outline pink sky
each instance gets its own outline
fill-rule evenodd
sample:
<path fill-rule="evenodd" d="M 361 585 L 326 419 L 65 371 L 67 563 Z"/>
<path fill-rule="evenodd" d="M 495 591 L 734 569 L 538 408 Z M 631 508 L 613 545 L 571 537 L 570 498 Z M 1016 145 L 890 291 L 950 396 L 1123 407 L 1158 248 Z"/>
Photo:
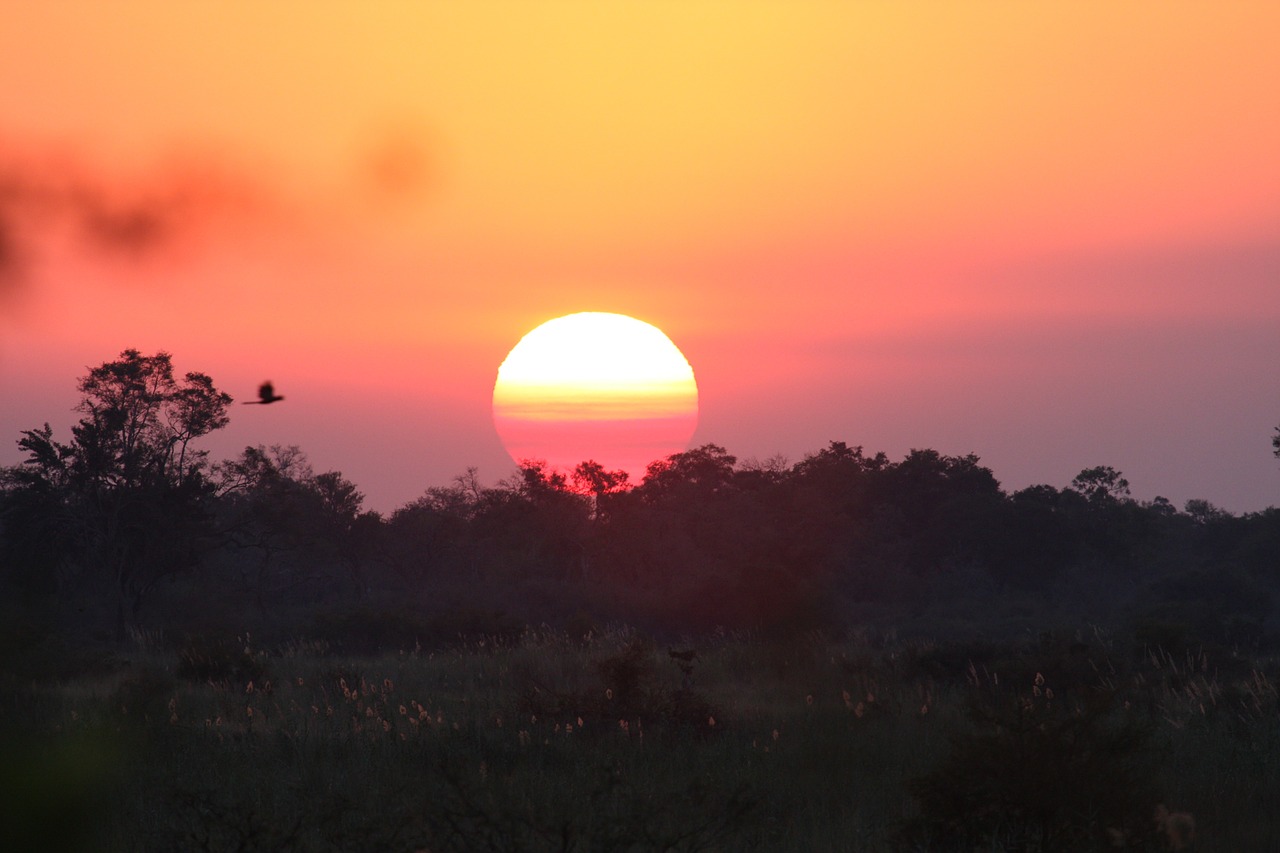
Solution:
<path fill-rule="evenodd" d="M 626 313 L 662 328 L 683 351 L 696 372 L 702 410 L 693 443 L 719 443 L 742 458 L 799 457 L 837 439 L 897 457 L 916 447 L 979 455 L 1009 490 L 1040 482 L 1063 486 L 1084 467 L 1112 464 L 1129 478 L 1136 498 L 1205 499 L 1236 512 L 1280 504 L 1280 465 L 1269 453 L 1280 412 L 1280 51 L 1280 7 L 1273 3 L 491 3 L 423 4 L 158 2 L 13 4 L 0 31 L 0 213 L 26 263 L 0 289 L 0 465 L 18 461 L 18 432 L 48 421 L 66 439 L 79 375 L 128 348 L 171 351 L 178 370 L 201 370 L 241 400 L 268 377 L 288 399 L 281 406 L 245 408 L 206 446 L 225 457 L 250 444 L 300 444 L 317 470 L 341 469 L 385 512 L 474 465 L 490 483 L 514 469 L 493 428 L 489 405 L 497 366 L 520 337 L 546 319 L 583 310 Z M 135 256 L 95 244 L 79 227 L 89 189 L 111 210 L 151 204 L 170 237 Z M 77 202 L 48 201 L 51 184 L 78 189 Z"/>

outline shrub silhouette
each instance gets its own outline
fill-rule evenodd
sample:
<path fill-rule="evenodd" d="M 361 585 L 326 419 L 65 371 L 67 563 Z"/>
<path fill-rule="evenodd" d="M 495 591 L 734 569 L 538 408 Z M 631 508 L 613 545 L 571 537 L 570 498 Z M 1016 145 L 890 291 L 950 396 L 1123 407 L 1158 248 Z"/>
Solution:
<path fill-rule="evenodd" d="M 597 670 L 607 692 L 613 713 L 620 717 L 632 717 L 642 712 L 651 704 L 653 671 L 652 648 L 648 641 L 637 638 L 628 642 L 621 651 L 597 662 Z"/>
<path fill-rule="evenodd" d="M 178 660 L 175 674 L 180 678 L 193 682 L 242 683 L 262 678 L 266 672 L 262 662 L 252 654 L 243 641 L 238 639 L 194 637 L 188 640 L 177 652 Z"/>
<path fill-rule="evenodd" d="M 687 686 L 688 675 L 681 666 L 687 685 L 671 689 L 659 675 L 654 646 L 647 638 L 633 637 L 616 650 L 594 661 L 595 683 L 566 690 L 528 678 L 523 685 L 515 707 L 519 715 L 546 718 L 577 717 L 607 723 L 603 731 L 613 732 L 621 725 L 637 725 L 637 731 L 656 730 L 680 736 L 692 734 L 701 737 L 717 734 L 725 729 L 727 716 L 720 707 Z"/>
<path fill-rule="evenodd" d="M 1095 693 L 1073 706 L 1053 701 L 1052 689 L 1043 689 L 1041 677 L 1030 695 L 992 697 L 972 705 L 969 712 L 973 730 L 956 738 L 950 752 L 933 771 L 911 782 L 909 787 L 919 806 L 920 815 L 903 826 L 900 839 L 908 848 L 942 851 L 991 847 L 1037 853 L 1103 848 L 1118 835 L 1141 845 L 1152 833 L 1151 813 L 1157 799 L 1148 788 L 1146 768 L 1149 727 L 1116 708 L 1110 695 Z"/>

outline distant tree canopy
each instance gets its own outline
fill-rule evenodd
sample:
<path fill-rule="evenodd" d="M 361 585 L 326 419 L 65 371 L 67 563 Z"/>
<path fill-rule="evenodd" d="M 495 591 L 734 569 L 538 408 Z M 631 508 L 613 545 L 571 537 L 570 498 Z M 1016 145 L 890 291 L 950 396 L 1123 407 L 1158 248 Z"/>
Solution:
<path fill-rule="evenodd" d="M 340 590 L 343 595 L 360 598 L 365 592 L 361 543 L 373 537 L 381 518 L 362 510 L 364 497 L 353 484 L 336 471 L 315 474 L 301 449 L 296 446 L 247 447 L 238 458 L 215 464 L 212 477 L 218 494 L 215 503 L 221 546 L 218 561 L 263 611 L 269 600 L 284 597 L 323 597 L 324 590 Z"/>
<path fill-rule="evenodd" d="M 1127 499 L 1130 493 L 1128 481 L 1117 471 L 1109 466 L 1098 466 L 1084 470 L 1073 479 L 1070 488 L 1095 504 L 1103 504 Z"/>
<path fill-rule="evenodd" d="M 977 457 L 916 448 L 897 461 L 838 440 L 792 464 L 783 459 L 741 462 L 723 447 L 709 443 L 653 462 L 639 483 L 590 459 L 563 473 L 531 459 L 495 486 L 484 485 L 473 468 L 384 517 L 365 510 L 359 489 L 338 471 L 315 472 L 298 446 L 247 447 L 237 457 L 211 464 L 197 441 L 227 424 L 230 399 L 201 372 L 175 377 L 169 354 L 125 351 L 80 379 L 79 421 L 64 444 L 47 424 L 20 434 L 23 463 L 0 471 L 0 581 L 28 601 L 95 614 L 119 636 L 130 626 L 208 619 L 300 620 L 292 630 L 303 635 L 343 608 L 397 609 L 415 626 L 416 612 L 510 612 L 529 622 L 587 618 L 644 621 L 677 629 L 807 630 L 841 625 L 860 609 L 956 607 L 960 602 L 1037 596 L 1057 607 L 1120 607 L 1165 639 L 1184 629 L 1224 638 L 1257 637 L 1280 588 L 1280 510 L 1238 516 L 1196 499 L 1179 511 L 1169 500 L 1135 501 L 1125 477 L 1110 465 L 1085 468 L 1064 488 L 1041 484 L 1008 493 Z M 1204 577 L 1232 577 L 1232 595 L 1203 596 Z M 1162 600 L 1161 608 L 1134 603 L 1148 593 Z"/>

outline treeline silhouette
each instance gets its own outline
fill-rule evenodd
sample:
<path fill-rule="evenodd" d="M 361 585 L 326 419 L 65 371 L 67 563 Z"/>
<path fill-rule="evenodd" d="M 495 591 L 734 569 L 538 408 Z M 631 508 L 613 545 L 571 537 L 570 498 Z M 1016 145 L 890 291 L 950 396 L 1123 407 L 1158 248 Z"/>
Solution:
<path fill-rule="evenodd" d="M 654 462 L 639 484 L 589 461 L 564 474 L 532 460 L 497 485 L 485 486 L 473 468 L 386 516 L 365 510 L 358 487 L 336 471 L 316 473 L 297 446 L 248 447 L 233 460 L 211 461 L 197 440 L 227 424 L 230 399 L 202 372 L 175 376 L 170 356 L 127 350 L 79 380 L 81 418 L 64 444 L 47 424 L 21 433 L 25 462 L 0 471 L 0 581 L 12 613 L 10 644 L 52 635 L 116 642 L 136 632 L 192 636 L 252 631 L 267 638 L 320 640 L 353 651 L 384 651 L 452 641 L 460 635 L 503 635 L 540 623 L 583 633 L 621 622 L 671 637 L 726 630 L 779 634 L 913 629 L 938 634 L 1040 630 L 1051 624 L 1107 623 L 1131 628 L 1134 643 L 1173 651 L 1204 647 L 1253 652 L 1280 647 L 1273 602 L 1280 579 L 1280 509 L 1234 515 L 1205 502 L 1134 501 L 1122 474 L 1107 465 L 1086 469 L 1066 486 L 1038 485 L 1009 493 L 977 458 L 918 449 L 897 460 L 837 440 L 797 462 L 744 463 L 712 443 Z"/>

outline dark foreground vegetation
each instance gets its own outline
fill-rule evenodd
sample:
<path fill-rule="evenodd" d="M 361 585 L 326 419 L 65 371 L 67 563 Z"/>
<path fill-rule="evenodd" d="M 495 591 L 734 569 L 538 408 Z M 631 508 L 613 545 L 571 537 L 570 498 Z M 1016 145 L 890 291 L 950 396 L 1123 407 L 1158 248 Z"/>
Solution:
<path fill-rule="evenodd" d="M 46 426 L 22 434 L 27 461 L 0 474 L 0 793 L 3 849 L 208 850 L 1280 850 L 1280 708 L 1275 687 L 1280 676 L 1280 510 L 1236 516 L 1202 502 L 1134 501 L 1116 469 L 1090 467 L 1063 488 L 1045 485 L 1008 493 L 978 460 L 917 449 L 898 462 L 837 441 L 796 463 L 744 464 L 712 444 L 656 462 L 640 484 L 588 462 L 566 476 L 529 462 L 507 481 L 485 487 L 473 470 L 386 516 L 364 511 L 358 489 L 338 472 L 315 473 L 297 447 L 249 447 L 236 459 L 210 462 L 197 440 L 226 424 L 231 400 L 201 373 L 175 378 L 168 356 L 127 351 L 81 380 L 83 417 L 65 444 Z"/>

